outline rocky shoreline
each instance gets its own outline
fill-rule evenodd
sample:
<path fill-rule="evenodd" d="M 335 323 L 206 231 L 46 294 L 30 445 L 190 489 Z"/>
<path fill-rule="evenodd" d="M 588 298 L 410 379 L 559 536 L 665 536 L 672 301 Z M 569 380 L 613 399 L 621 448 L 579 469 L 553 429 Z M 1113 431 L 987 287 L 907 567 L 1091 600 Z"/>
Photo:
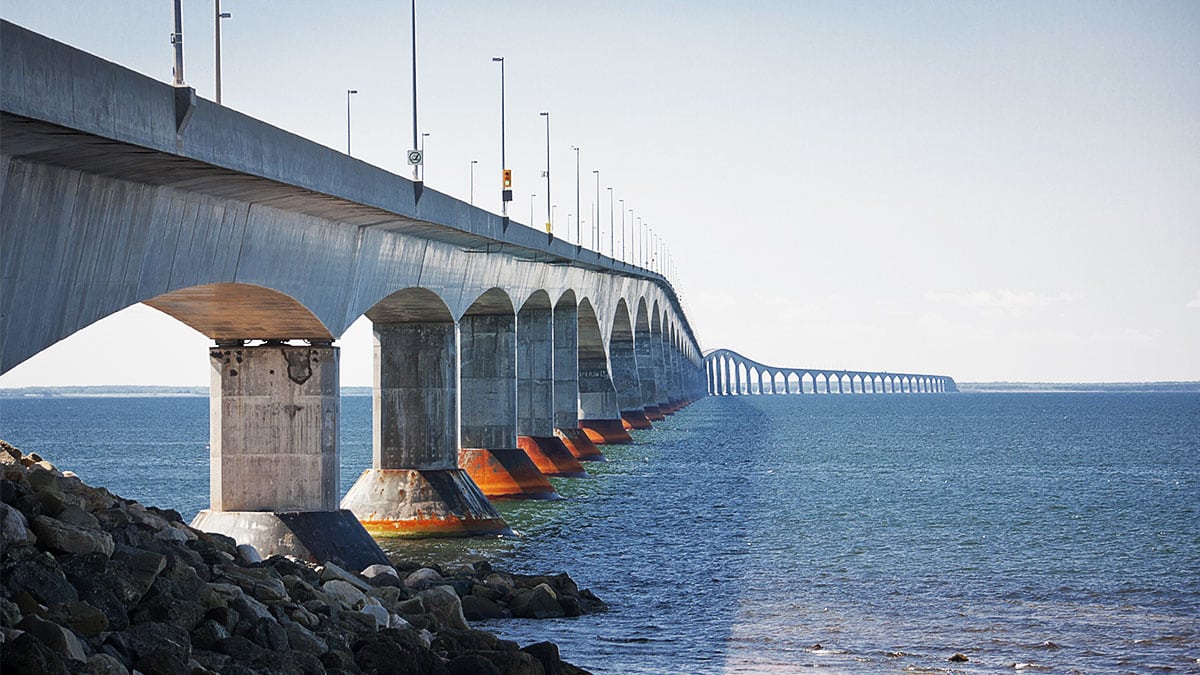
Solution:
<path fill-rule="evenodd" d="M 263 561 L 253 549 L 226 537 L 193 529 L 174 511 L 148 507 L 85 484 L 71 472 L 62 472 L 36 454 L 26 455 L 0 440 L 0 672 L 13 673 L 177 674 L 328 673 L 567 675 L 587 672 L 562 660 L 555 645 L 546 641 L 523 647 L 470 626 L 467 621 L 507 617 L 552 618 L 604 611 L 604 603 L 563 574 L 539 577 L 495 571 L 486 561 L 451 569 L 407 563 L 376 565 L 356 573 L 330 563 L 320 566 L 278 555 Z"/>

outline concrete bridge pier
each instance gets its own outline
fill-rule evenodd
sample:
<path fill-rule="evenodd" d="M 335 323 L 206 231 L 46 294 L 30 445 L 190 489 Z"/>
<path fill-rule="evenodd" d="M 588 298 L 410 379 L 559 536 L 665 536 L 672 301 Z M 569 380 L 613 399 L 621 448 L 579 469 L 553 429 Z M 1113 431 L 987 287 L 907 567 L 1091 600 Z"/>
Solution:
<path fill-rule="evenodd" d="M 642 388 L 635 351 L 634 336 L 625 311 L 619 311 L 610 342 L 610 360 L 613 384 L 617 394 L 617 400 L 623 427 L 627 430 L 646 430 L 653 427 L 647 418 L 643 407 Z"/>
<path fill-rule="evenodd" d="M 517 365 L 515 313 L 503 292 L 495 290 L 485 294 L 459 322 L 461 363 L 460 370 L 461 396 L 459 464 L 489 498 L 516 499 L 558 499 L 559 494 L 517 442 Z M 502 302 L 507 308 L 495 307 Z"/>
<path fill-rule="evenodd" d="M 476 484 L 457 464 L 457 346 L 455 325 L 447 314 L 446 321 L 374 323 L 373 454 L 372 468 L 363 472 L 342 501 L 342 507 L 350 510 L 369 531 L 377 535 L 417 537 L 512 533 L 510 529 Z"/>
<path fill-rule="evenodd" d="M 605 457 L 593 441 L 579 425 L 579 337 L 578 310 L 573 293 L 569 293 L 558 301 L 553 311 L 553 434 L 561 440 L 572 455 L 580 461 L 605 461 Z"/>
<path fill-rule="evenodd" d="M 653 374 L 655 405 L 647 408 L 647 417 L 653 421 L 660 421 L 665 420 L 669 405 L 669 395 L 667 389 L 667 381 L 663 340 L 662 324 L 656 312 L 656 314 L 652 322 L 649 344 L 650 362 L 652 366 Z"/>
<path fill-rule="evenodd" d="M 539 293 L 529 300 L 517 315 L 517 444 L 529 457 L 543 475 L 561 477 L 588 477 L 587 473 L 560 438 L 554 434 L 553 315 L 546 293 Z"/>
<path fill-rule="evenodd" d="M 650 327 L 643 309 L 639 312 L 635 334 L 634 351 L 637 367 L 637 374 L 640 385 L 640 398 L 643 415 L 648 426 L 657 418 L 663 418 L 658 406 L 651 340 Z"/>
<path fill-rule="evenodd" d="M 242 340 L 221 340 L 209 353 L 211 367 L 210 440 L 210 508 L 200 512 L 191 524 L 198 529 L 224 534 L 255 547 L 264 557 L 280 553 L 315 562 L 335 561 L 357 571 L 375 563 L 387 563 L 386 556 L 350 511 L 338 508 L 339 472 L 338 420 L 340 399 L 338 349 L 327 342 L 300 346 L 276 342 L 247 347 Z"/>
<path fill-rule="evenodd" d="M 579 347 L 578 354 L 579 374 L 578 378 L 579 388 L 579 425 L 595 444 L 628 444 L 633 440 L 624 426 L 621 418 L 617 392 L 610 374 L 608 357 L 594 312 L 588 304 L 579 306 Z"/>

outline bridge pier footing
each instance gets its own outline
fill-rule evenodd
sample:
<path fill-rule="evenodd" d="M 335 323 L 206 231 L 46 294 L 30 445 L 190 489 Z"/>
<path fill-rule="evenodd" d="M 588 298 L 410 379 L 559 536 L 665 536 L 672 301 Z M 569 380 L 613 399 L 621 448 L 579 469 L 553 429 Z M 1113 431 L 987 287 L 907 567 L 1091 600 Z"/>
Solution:
<path fill-rule="evenodd" d="M 579 419 L 580 427 L 591 441 L 596 445 L 609 444 L 628 444 L 633 442 L 632 437 L 624 427 L 622 419 Z"/>
<path fill-rule="evenodd" d="M 210 480 L 211 508 L 201 511 L 192 522 L 197 529 L 224 534 L 256 548 L 264 557 L 281 553 L 316 562 L 335 561 L 357 570 L 376 563 L 387 563 L 386 556 L 350 511 L 338 509 L 336 500 L 339 478 L 338 418 L 340 401 L 338 349 L 328 344 L 299 346 L 277 343 L 249 347 L 234 341 L 210 349 L 211 382 L 210 425 Z"/>
<path fill-rule="evenodd" d="M 512 533 L 507 524 L 464 470 L 457 466 L 457 342 L 454 322 L 449 321 L 398 323 L 375 323 L 375 384 L 373 392 L 373 467 L 363 472 L 342 501 L 342 507 L 351 510 L 367 530 L 377 535 L 416 537 Z"/>
<path fill-rule="evenodd" d="M 560 437 L 552 436 L 518 436 L 518 445 L 527 454 L 543 475 L 558 477 L 590 477 L 580 461 L 570 451 Z"/>
<path fill-rule="evenodd" d="M 573 428 L 555 428 L 554 432 L 573 456 L 580 461 L 608 461 L 597 446 L 581 427 Z"/>
<path fill-rule="evenodd" d="M 662 421 L 666 418 L 659 405 L 648 405 L 644 407 L 644 411 L 646 418 L 652 422 L 657 421 Z"/>
<path fill-rule="evenodd" d="M 651 422 L 643 409 L 634 409 L 636 410 L 621 411 L 621 415 L 623 427 L 627 430 L 645 430 L 652 429 Z"/>

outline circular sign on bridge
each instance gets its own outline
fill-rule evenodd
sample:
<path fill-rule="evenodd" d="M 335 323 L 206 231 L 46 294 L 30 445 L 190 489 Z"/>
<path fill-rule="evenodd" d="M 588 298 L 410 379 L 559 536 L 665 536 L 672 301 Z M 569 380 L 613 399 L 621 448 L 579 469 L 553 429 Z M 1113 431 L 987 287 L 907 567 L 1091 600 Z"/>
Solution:
<path fill-rule="evenodd" d="M 413 165 L 421 165 L 423 161 L 423 151 L 414 149 L 407 152 L 407 156 L 408 164 Z"/>

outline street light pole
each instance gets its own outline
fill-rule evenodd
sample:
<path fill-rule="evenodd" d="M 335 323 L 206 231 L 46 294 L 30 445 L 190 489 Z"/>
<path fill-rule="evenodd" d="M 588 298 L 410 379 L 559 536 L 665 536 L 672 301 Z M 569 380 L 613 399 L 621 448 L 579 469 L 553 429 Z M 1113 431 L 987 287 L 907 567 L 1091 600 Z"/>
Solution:
<path fill-rule="evenodd" d="M 624 199 L 620 199 L 622 200 L 618 200 L 620 204 L 622 216 L 622 254 L 621 259 L 624 260 L 625 258 L 626 241 L 625 234 L 625 218 Z"/>
<path fill-rule="evenodd" d="M 582 245 L 581 234 L 581 225 L 582 221 L 580 207 L 580 157 L 579 153 L 580 149 L 577 145 L 572 147 L 576 154 L 576 208 L 575 212 L 576 216 L 577 241 L 577 245 Z"/>
<path fill-rule="evenodd" d="M 540 115 L 545 117 L 546 125 L 546 178 L 547 192 L 546 196 L 547 206 L 547 215 L 546 230 L 549 235 L 552 231 L 553 215 L 551 201 L 551 182 L 550 173 L 551 169 L 550 130 L 550 121 L 549 112 L 541 112 Z"/>
<path fill-rule="evenodd" d="M 227 18 L 231 18 L 231 14 L 226 12 L 222 12 L 220 6 L 220 0 L 214 0 L 215 10 L 215 100 L 216 104 L 222 104 L 222 69 L 221 60 L 222 56 L 221 37 L 221 20 Z"/>
<path fill-rule="evenodd" d="M 346 102 L 347 118 L 347 155 L 351 155 L 351 95 L 357 94 L 359 90 L 353 89 L 348 89 L 347 92 Z"/>
<path fill-rule="evenodd" d="M 493 57 L 491 61 L 500 63 L 501 77 L 501 153 L 502 175 L 502 216 L 507 217 L 507 204 L 512 198 L 511 182 L 506 163 L 505 146 L 505 74 L 504 57 Z"/>
<path fill-rule="evenodd" d="M 417 87 L 417 46 L 416 23 L 416 0 L 412 0 L 411 5 L 412 56 L 412 98 L 413 114 L 412 118 L 413 148 L 418 148 L 418 110 Z M 424 161 L 423 152 L 420 161 L 413 164 L 413 178 L 415 182 L 419 182 L 421 165 Z"/>
<path fill-rule="evenodd" d="M 425 144 L 425 138 L 431 135 L 429 132 L 422 132 L 420 136 L 421 166 L 420 164 L 421 172 L 421 180 L 424 181 L 426 177 L 426 159 L 424 150 Z"/>
<path fill-rule="evenodd" d="M 473 181 L 474 168 L 478 161 L 479 160 L 470 160 L 470 204 L 473 205 Z"/>
<path fill-rule="evenodd" d="M 607 187 L 610 197 L 610 257 L 615 256 L 615 241 L 614 224 L 613 201 L 613 187 Z"/>
<path fill-rule="evenodd" d="M 531 194 L 530 219 L 530 224 L 532 224 L 534 218 L 534 214 L 535 202 L 536 194 Z"/>
<path fill-rule="evenodd" d="M 596 180 L 596 192 L 594 225 L 593 248 L 599 254 L 600 216 L 600 193 L 599 170 L 593 170 Z"/>
<path fill-rule="evenodd" d="M 636 261 L 636 238 L 633 238 L 629 244 L 629 251 L 628 256 L 630 261 Z M 633 230 L 635 225 L 634 214 L 634 209 L 629 209 L 630 218 L 629 223 L 629 229 Z M 623 240 L 627 236 L 623 223 Z"/>
<path fill-rule="evenodd" d="M 181 86 L 185 85 L 184 72 L 182 18 L 182 0 L 174 0 L 174 31 L 171 35 L 171 43 L 174 47 L 174 66 L 173 73 L 175 86 Z"/>

